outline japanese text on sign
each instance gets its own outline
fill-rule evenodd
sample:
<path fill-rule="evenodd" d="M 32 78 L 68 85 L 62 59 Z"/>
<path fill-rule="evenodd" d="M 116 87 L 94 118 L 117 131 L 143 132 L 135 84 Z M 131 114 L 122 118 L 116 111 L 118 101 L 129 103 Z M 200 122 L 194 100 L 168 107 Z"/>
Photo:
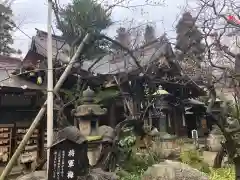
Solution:
<path fill-rule="evenodd" d="M 68 151 L 68 155 L 69 159 L 68 160 L 68 167 L 69 169 L 67 173 L 67 178 L 69 179 L 73 179 L 74 177 L 74 173 L 72 169 L 74 166 L 74 161 L 75 151 L 76 150 L 72 149 Z"/>

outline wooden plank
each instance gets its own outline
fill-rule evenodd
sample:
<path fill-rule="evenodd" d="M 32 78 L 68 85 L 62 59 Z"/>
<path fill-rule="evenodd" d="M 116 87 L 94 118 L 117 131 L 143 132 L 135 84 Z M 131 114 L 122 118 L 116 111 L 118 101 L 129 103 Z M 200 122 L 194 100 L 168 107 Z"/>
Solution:
<path fill-rule="evenodd" d="M 21 122 L 16 122 L 16 127 L 19 128 L 29 128 L 31 124 L 31 121 L 28 122 L 27 120 L 27 122 L 25 121 Z"/>
<path fill-rule="evenodd" d="M 10 147 L 9 154 L 11 158 L 14 153 L 16 149 L 16 127 L 15 125 L 12 129 L 11 127 L 11 136 Z"/>
<path fill-rule="evenodd" d="M 10 128 L 14 127 L 14 124 L 0 124 L 0 128 Z"/>

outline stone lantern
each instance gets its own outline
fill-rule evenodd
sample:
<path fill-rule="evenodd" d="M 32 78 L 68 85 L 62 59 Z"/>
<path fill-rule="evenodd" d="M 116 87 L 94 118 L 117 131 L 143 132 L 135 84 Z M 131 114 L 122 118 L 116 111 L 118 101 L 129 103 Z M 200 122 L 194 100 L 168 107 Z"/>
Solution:
<path fill-rule="evenodd" d="M 78 122 L 79 128 L 81 133 L 85 136 L 97 136 L 98 134 L 98 127 L 99 125 L 98 120 L 99 116 L 101 116 L 105 114 L 107 110 L 104 108 L 100 108 L 102 107 L 98 104 L 94 103 L 94 99 L 95 95 L 94 91 L 91 90 L 89 86 L 83 93 L 83 103 L 74 110 L 73 114 L 76 119 Z"/>
<path fill-rule="evenodd" d="M 98 157 L 100 153 L 99 149 L 99 145 L 100 145 L 99 141 L 103 137 L 99 136 L 98 128 L 99 126 L 99 117 L 105 114 L 108 111 L 104 108 L 100 108 L 102 107 L 98 104 L 94 103 L 94 99 L 95 95 L 94 91 L 89 88 L 91 87 L 88 87 L 83 93 L 82 99 L 83 101 L 81 105 L 76 108 L 73 112 L 74 117 L 78 122 L 79 127 L 81 134 L 85 136 L 88 141 L 89 147 L 88 152 L 88 156 L 90 165 L 93 165 L 97 163 Z"/>
<path fill-rule="evenodd" d="M 171 112 L 171 106 L 169 104 L 169 100 L 167 99 L 171 97 L 171 94 L 170 94 L 166 91 L 161 88 L 157 91 L 157 92 L 153 94 L 155 98 L 154 106 L 153 107 L 153 117 L 155 122 L 156 120 L 156 126 L 160 131 L 161 132 L 167 132 L 167 123 L 169 123 L 171 122 L 168 122 L 167 115 L 168 114 Z"/>

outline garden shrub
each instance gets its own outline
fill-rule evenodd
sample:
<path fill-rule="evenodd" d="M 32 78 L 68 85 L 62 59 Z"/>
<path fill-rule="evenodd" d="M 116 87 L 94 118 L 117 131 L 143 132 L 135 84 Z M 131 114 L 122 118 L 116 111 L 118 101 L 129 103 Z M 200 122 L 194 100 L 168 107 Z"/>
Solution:
<path fill-rule="evenodd" d="M 212 180 L 233 180 L 235 179 L 235 175 L 234 168 L 222 168 L 218 169 L 212 169 L 210 174 L 209 175 L 209 179 Z M 121 176 L 121 180 L 140 180 L 141 178 L 141 174 L 139 173 L 130 173 L 126 176 Z"/>
<path fill-rule="evenodd" d="M 141 176 L 148 168 L 154 164 L 158 164 L 159 163 L 163 160 L 161 154 L 157 152 L 152 152 L 150 148 L 147 152 L 147 150 L 144 150 L 144 152 L 140 152 L 136 149 L 134 149 L 130 158 L 125 162 L 124 163 L 118 171 L 117 173 L 120 178 L 121 176 L 121 179 L 128 180 L 133 180 L 137 179 L 139 180 Z"/>
<path fill-rule="evenodd" d="M 180 161 L 187 164 L 196 169 L 205 173 L 210 173 L 210 169 L 209 165 L 205 162 L 204 162 L 202 157 L 200 156 L 200 152 L 196 150 L 187 150 L 189 151 L 185 151 L 181 152 L 180 159 Z"/>
<path fill-rule="evenodd" d="M 210 168 L 208 164 L 204 162 L 200 155 L 200 153 L 196 150 L 188 150 L 190 151 L 186 151 L 182 152 L 180 158 L 182 162 L 187 164 L 199 170 L 208 174 L 210 179 L 211 180 L 231 180 L 235 179 L 235 177 L 234 168 L 230 167 L 226 168 L 214 169 Z M 146 170 L 148 167 L 158 163 L 162 160 L 161 158 L 157 159 L 152 159 L 152 157 L 158 157 L 158 156 L 151 153 L 150 152 L 151 156 L 145 153 L 141 156 L 142 155 L 136 155 L 132 156 L 130 160 L 124 165 L 124 169 L 122 169 L 118 171 L 118 175 L 120 176 L 121 180 L 140 180 L 142 175 Z"/>
<path fill-rule="evenodd" d="M 225 168 L 213 169 L 212 170 L 210 174 L 210 180 L 233 180 L 235 179 L 235 175 L 234 168 L 230 167 L 229 168 Z"/>

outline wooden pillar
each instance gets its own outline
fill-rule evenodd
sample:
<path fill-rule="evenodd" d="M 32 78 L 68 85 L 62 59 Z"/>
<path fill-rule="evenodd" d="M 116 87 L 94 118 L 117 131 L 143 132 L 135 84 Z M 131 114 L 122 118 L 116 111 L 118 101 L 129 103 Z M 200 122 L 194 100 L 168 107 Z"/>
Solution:
<path fill-rule="evenodd" d="M 115 128 L 117 122 L 116 119 L 116 104 L 113 102 L 110 107 L 109 112 L 109 125 L 113 128 Z"/>
<path fill-rule="evenodd" d="M 17 139 L 16 128 L 16 124 L 14 123 L 12 127 L 11 134 L 11 141 L 10 139 L 11 143 L 9 155 L 10 159 L 11 158 L 15 151 L 17 147 L 16 148 L 17 143 Z"/>
<path fill-rule="evenodd" d="M 44 144 L 45 138 L 45 126 L 44 121 L 41 121 L 38 128 L 38 132 L 37 145 L 38 149 L 37 150 L 37 162 L 41 162 L 39 161 L 42 160 L 44 157 L 44 146 L 45 142 Z"/>
<path fill-rule="evenodd" d="M 175 131 L 177 136 L 180 136 L 181 135 L 182 125 L 182 117 L 180 112 L 178 108 L 179 107 L 174 107 L 175 117 L 175 125 L 176 123 Z"/>
<path fill-rule="evenodd" d="M 181 110 L 181 115 L 182 119 L 181 117 L 182 123 L 182 129 L 181 134 L 182 136 L 186 136 L 187 134 L 187 127 L 186 120 L 185 111 L 182 107 L 180 110 Z"/>
<path fill-rule="evenodd" d="M 173 119 L 174 123 L 175 135 L 177 135 L 178 137 L 179 133 L 179 127 L 180 129 L 179 125 L 179 123 L 180 125 L 179 120 L 177 112 L 177 109 L 175 108 L 173 108 L 173 113 L 174 121 Z"/>
<path fill-rule="evenodd" d="M 141 100 L 139 96 L 140 96 L 139 93 L 135 99 L 134 104 L 135 111 L 134 109 L 136 115 L 139 116 L 141 112 L 140 105 L 141 107 Z"/>

